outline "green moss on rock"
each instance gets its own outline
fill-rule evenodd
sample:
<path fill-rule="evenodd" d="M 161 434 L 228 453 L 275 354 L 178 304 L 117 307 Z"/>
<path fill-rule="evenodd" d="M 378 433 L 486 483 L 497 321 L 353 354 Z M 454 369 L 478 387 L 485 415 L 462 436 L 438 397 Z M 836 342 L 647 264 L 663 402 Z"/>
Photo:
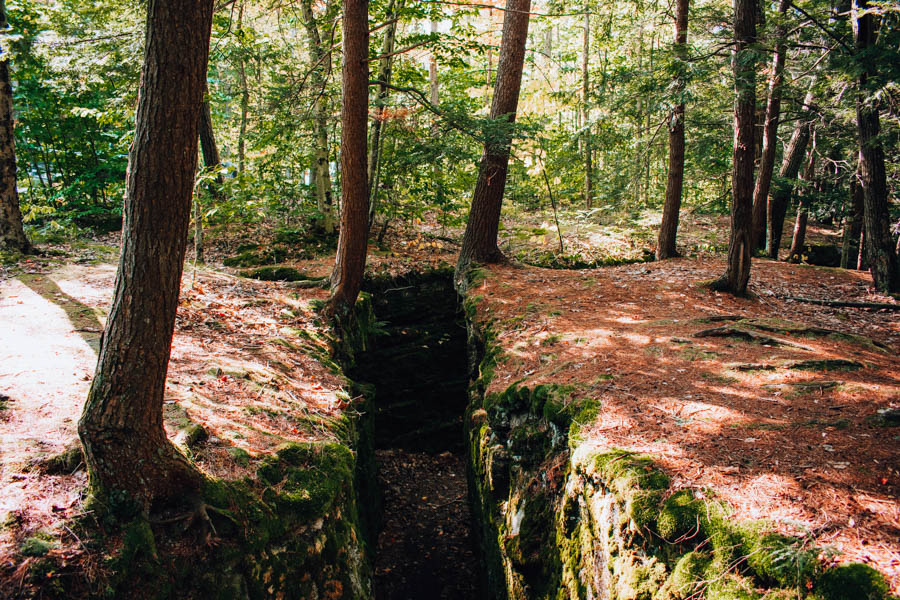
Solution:
<path fill-rule="evenodd" d="M 815 586 L 815 595 L 824 600 L 887 600 L 890 596 L 889 585 L 881 573 L 869 566 L 859 563 L 851 563 L 835 567 L 824 572 Z"/>

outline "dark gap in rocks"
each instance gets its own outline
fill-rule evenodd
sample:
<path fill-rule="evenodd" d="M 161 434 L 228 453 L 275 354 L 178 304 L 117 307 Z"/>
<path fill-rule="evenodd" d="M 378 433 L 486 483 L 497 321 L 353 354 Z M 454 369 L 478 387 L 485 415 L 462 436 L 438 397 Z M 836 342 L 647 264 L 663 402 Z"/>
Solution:
<path fill-rule="evenodd" d="M 480 597 L 480 572 L 468 501 L 464 454 L 463 418 L 467 401 L 468 373 L 466 347 L 466 326 L 449 270 L 366 281 L 365 290 L 372 295 L 374 313 L 383 332 L 372 340 L 365 351 L 356 353 L 354 367 L 347 372 L 354 381 L 374 387 L 374 433 L 379 486 L 383 494 L 381 528 L 376 547 L 374 584 L 376 600 L 456 599 Z"/>

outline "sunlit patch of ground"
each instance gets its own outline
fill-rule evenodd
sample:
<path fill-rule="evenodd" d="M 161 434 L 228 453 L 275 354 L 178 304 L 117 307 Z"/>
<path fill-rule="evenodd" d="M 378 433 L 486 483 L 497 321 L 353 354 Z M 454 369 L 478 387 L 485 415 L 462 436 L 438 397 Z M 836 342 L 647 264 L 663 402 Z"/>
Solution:
<path fill-rule="evenodd" d="M 857 560 L 871 564 L 889 576 L 896 590 L 900 585 L 900 429 L 879 424 L 879 410 L 900 408 L 900 312 L 883 310 L 834 309 L 786 300 L 786 296 L 889 302 L 894 300 L 874 293 L 867 274 L 754 260 L 750 298 L 736 298 L 696 285 L 724 273 L 724 262 L 715 259 L 677 260 L 596 270 L 562 271 L 510 266 L 493 267 L 471 293 L 478 298 L 479 319 L 492 322 L 504 354 L 489 391 L 498 391 L 521 379 L 527 385 L 550 383 L 572 385 L 571 397 L 590 397 L 602 401 L 601 415 L 588 431 L 586 444 L 654 453 L 678 486 L 716 495 L 733 504 L 738 518 L 770 518 L 779 529 L 842 550 L 841 561 Z M 771 339 L 750 341 L 729 337 L 693 337 L 700 331 L 727 326 L 737 321 L 707 321 L 715 317 L 752 318 L 766 330 L 754 331 Z M 853 360 L 865 366 L 858 370 L 805 370 L 789 366 L 810 359 Z M 797 332 L 798 324 L 865 336 L 869 339 Z"/>

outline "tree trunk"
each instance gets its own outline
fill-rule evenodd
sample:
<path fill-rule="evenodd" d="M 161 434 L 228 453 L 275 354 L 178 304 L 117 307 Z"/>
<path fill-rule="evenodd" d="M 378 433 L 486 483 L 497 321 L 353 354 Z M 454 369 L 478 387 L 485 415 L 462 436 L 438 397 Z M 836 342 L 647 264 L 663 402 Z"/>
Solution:
<path fill-rule="evenodd" d="M 387 17 L 391 22 L 386 28 L 383 41 L 376 80 L 378 85 L 378 91 L 375 103 L 375 115 L 370 134 L 368 164 L 369 214 L 369 221 L 370 227 L 377 212 L 378 202 L 378 178 L 382 146 L 382 137 L 384 133 L 384 109 L 389 93 L 387 86 L 391 81 L 394 48 L 396 37 L 398 14 L 402 7 L 404 0 L 391 0 L 387 12 Z"/>
<path fill-rule="evenodd" d="M 726 274 L 714 287 L 738 295 L 745 294 L 749 280 L 752 243 L 751 239 L 755 125 L 755 69 L 752 46 L 755 42 L 757 9 L 755 0 L 734 0 L 734 31 L 735 49 L 732 61 L 733 65 L 735 92 L 732 190 L 731 233 Z"/>
<path fill-rule="evenodd" d="M 32 249 L 24 231 L 17 187 L 17 173 L 12 102 L 12 91 L 9 72 L 9 54 L 0 47 L 0 101 L 0 250 L 10 250 L 26 253 Z M 5 0 L 0 0 L 0 29 L 6 30 L 8 26 L 6 15 Z"/>
<path fill-rule="evenodd" d="M 342 319 L 352 310 L 361 288 L 366 259 L 368 227 L 367 140 L 366 134 L 368 101 L 368 0 L 343 0 L 343 53 L 341 167 L 342 211 L 336 261 L 331 278 L 331 296 L 327 310 L 330 314 Z"/>
<path fill-rule="evenodd" d="M 793 191 L 793 181 L 797 178 L 810 136 L 810 125 L 806 115 L 813 101 L 813 93 L 812 89 L 815 84 L 815 78 L 804 100 L 801 117 L 798 121 L 785 151 L 783 161 L 771 192 L 767 209 L 767 232 L 766 253 L 772 260 L 777 260 L 782 237 L 785 216 L 788 204 Z"/>
<path fill-rule="evenodd" d="M 859 168 L 857 162 L 857 168 L 854 174 L 850 178 L 850 189 L 849 200 L 845 214 L 842 238 L 841 267 L 846 269 L 850 268 L 850 264 L 852 243 L 858 239 L 863 220 L 864 202 L 864 194 L 859 184 Z"/>
<path fill-rule="evenodd" d="M 214 134 L 208 92 L 208 88 L 204 85 L 204 97 L 201 107 L 199 126 L 199 137 L 204 166 L 208 168 L 220 168 L 221 161 Z M 202 215 L 203 213 L 199 194 L 195 194 L 194 205 L 194 245 L 196 262 L 204 263 L 203 230 Z M 217 173 L 214 182 L 209 184 L 208 189 L 211 197 L 217 200 L 221 200 L 221 190 L 224 182 L 221 173 Z"/>
<path fill-rule="evenodd" d="M 685 105 L 683 98 L 685 87 L 684 73 L 687 56 L 687 33 L 689 0 L 678 0 L 676 4 L 675 27 L 675 52 L 677 63 L 677 73 L 674 83 L 674 93 L 676 97 L 676 104 L 673 108 L 669 125 L 669 159 L 665 201 L 656 252 L 656 260 L 662 260 L 677 256 L 676 241 L 680 209 L 682 199 L 685 157 L 685 131 L 684 127 Z"/>
<path fill-rule="evenodd" d="M 852 7 L 853 28 L 858 60 L 860 64 L 859 85 L 856 106 L 860 153 L 859 165 L 864 196 L 864 219 L 866 256 L 876 289 L 882 292 L 900 292 L 900 265 L 890 232 L 884 150 L 879 136 L 880 126 L 878 108 L 868 89 L 868 78 L 876 74 L 877 63 L 872 59 L 870 50 L 875 44 L 875 25 L 872 13 L 868 11 L 867 0 L 854 0 Z"/>
<path fill-rule="evenodd" d="M 801 189 L 790 251 L 789 250 L 788 261 L 795 263 L 802 263 L 803 251 L 803 247 L 805 243 L 805 237 L 807 226 L 811 192 L 815 169 L 815 140 L 809 151 L 806 168 L 802 178 L 804 185 Z"/>
<path fill-rule="evenodd" d="M 212 0 L 185 3 L 174 0 L 149 0 L 145 49 L 136 118 L 136 129 L 128 163 L 123 240 L 113 300 L 102 341 L 95 376 L 79 424 L 79 433 L 84 449 L 93 495 L 101 505 L 108 500 L 133 502 L 147 511 L 155 500 L 175 500 L 195 491 L 202 477 L 167 439 L 163 426 L 162 410 L 166 376 L 185 253 L 197 156 L 198 126 L 207 66 L 213 6 Z"/>
<path fill-rule="evenodd" d="M 238 172 L 243 175 L 245 165 L 246 143 L 246 135 L 248 122 L 249 102 L 249 88 L 246 73 L 244 48 L 242 47 L 238 57 L 238 66 L 241 90 L 241 111 L 238 141 Z M 238 31 L 242 33 L 244 6 L 243 0 L 239 4 L 237 27 Z"/>
<path fill-rule="evenodd" d="M 583 150 L 585 175 L 584 176 L 584 199 L 585 205 L 589 210 L 593 205 L 592 156 L 592 136 L 590 118 L 590 76 L 589 67 L 590 45 L 590 15 L 589 6 L 586 2 L 583 7 L 584 11 L 583 38 L 582 89 L 583 133 L 584 146 Z"/>
<path fill-rule="evenodd" d="M 327 53 L 323 46 L 312 8 L 312 0 L 304 0 L 300 3 L 302 16 L 308 37 L 310 64 L 310 84 L 315 98 L 313 103 L 314 141 L 315 148 L 313 168 L 316 191 L 317 208 L 321 216 L 321 225 L 326 234 L 331 234 L 334 230 L 334 224 L 331 177 L 330 177 L 327 104 L 325 92 L 327 67 Z"/>
<path fill-rule="evenodd" d="M 775 31 L 775 45 L 762 138 L 762 147 L 753 199 L 753 237 L 754 249 L 764 247 L 766 238 L 766 224 L 767 202 L 772 179 L 777 142 L 777 131 L 779 122 L 786 48 L 786 33 L 784 24 L 779 21 Z M 778 8 L 779 20 L 783 17 L 791 0 L 780 0 Z"/>
<path fill-rule="evenodd" d="M 497 239 L 502 202 L 506 182 L 509 156 L 523 69 L 531 0 L 507 0 L 499 59 L 491 109 L 490 118 L 504 125 L 503 129 L 489 136 L 485 141 L 478 177 L 457 266 L 457 278 L 464 277 L 472 260 L 487 263 L 503 261 L 504 257 L 498 246 Z"/>

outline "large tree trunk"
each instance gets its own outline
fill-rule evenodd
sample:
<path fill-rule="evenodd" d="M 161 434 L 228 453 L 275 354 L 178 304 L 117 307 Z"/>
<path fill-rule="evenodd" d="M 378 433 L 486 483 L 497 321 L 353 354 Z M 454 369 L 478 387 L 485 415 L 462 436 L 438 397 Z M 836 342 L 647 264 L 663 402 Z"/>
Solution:
<path fill-rule="evenodd" d="M 312 8 L 312 0 L 304 0 L 300 3 L 302 16 L 308 37 L 310 64 L 310 82 L 314 98 L 313 109 L 315 155 L 314 160 L 314 178 L 316 190 L 317 207 L 322 219 L 321 224 L 325 233 L 330 234 L 334 232 L 334 223 L 332 195 L 332 187 L 329 166 L 328 121 L 326 94 L 325 90 L 327 70 L 330 62 L 327 57 L 327 52 L 324 48 Z"/>
<path fill-rule="evenodd" d="M 864 207 L 864 193 L 862 188 L 859 183 L 859 171 L 857 165 L 857 170 L 850 178 L 850 187 L 849 206 L 846 212 L 844 223 L 842 245 L 841 262 L 840 266 L 846 269 L 850 267 L 852 243 L 858 242 L 863 221 Z"/>
<path fill-rule="evenodd" d="M 341 170 L 342 208 L 336 261 L 331 278 L 331 295 L 327 311 L 341 319 L 353 308 L 361 288 L 366 259 L 368 228 L 368 204 L 366 135 L 368 98 L 368 0 L 343 0 L 343 48 Z"/>
<path fill-rule="evenodd" d="M 582 84 L 583 137 L 584 145 L 583 151 L 584 161 L 584 199 L 585 205 L 588 209 L 592 208 L 593 202 L 592 157 L 593 145 L 590 118 L 590 76 L 589 67 L 590 45 L 590 14 L 589 6 L 586 2 L 584 6 L 583 43 Z"/>
<path fill-rule="evenodd" d="M 784 153 L 784 158 L 770 195 L 767 210 L 767 230 L 766 253 L 772 260 L 777 260 L 783 232 L 784 221 L 789 201 L 793 191 L 793 181 L 797 178 L 810 136 L 810 123 L 806 117 L 813 100 L 813 93 L 812 89 L 815 84 L 815 78 L 804 100 L 800 119 L 797 123 Z"/>
<path fill-rule="evenodd" d="M 509 156 L 522 76 L 529 20 L 531 0 L 507 0 L 498 67 L 491 108 L 490 118 L 504 124 L 505 128 L 486 139 L 481 160 L 478 177 L 457 266 L 457 277 L 463 277 L 472 260 L 484 263 L 501 262 L 504 258 L 497 241 L 502 201 L 506 183 Z"/>
<path fill-rule="evenodd" d="M 674 83 L 674 93 L 678 101 L 672 111 L 669 126 L 669 142 L 668 173 L 665 200 L 656 253 L 656 260 L 662 260 L 677 256 L 676 241 L 680 209 L 682 199 L 685 158 L 685 131 L 684 127 L 685 107 L 683 96 L 685 87 L 684 72 L 687 56 L 687 33 L 689 0 L 678 0 L 676 4 L 675 27 L 675 51 L 677 63 L 677 73 Z"/>
<path fill-rule="evenodd" d="M 775 33 L 775 43 L 762 138 L 762 146 L 753 198 L 753 230 L 752 237 L 754 249 L 765 247 L 767 202 L 773 173 L 777 142 L 777 131 L 779 123 L 786 49 L 785 47 L 786 37 L 785 25 L 779 21 Z M 780 0 L 778 8 L 779 18 L 783 17 L 791 0 Z"/>
<path fill-rule="evenodd" d="M 755 66 L 752 56 L 753 50 L 750 46 L 755 43 L 757 10 L 755 0 L 734 0 L 734 32 L 735 48 L 733 62 L 735 93 L 734 124 L 734 148 L 733 152 L 731 233 L 726 274 L 717 283 L 717 288 L 739 295 L 745 294 L 749 280 L 752 243 L 751 239 L 755 124 Z"/>
<path fill-rule="evenodd" d="M 378 204 L 378 178 L 384 131 L 384 109 L 389 93 L 388 85 L 391 79 L 394 47 L 398 22 L 398 14 L 403 5 L 403 0 L 391 0 L 387 12 L 388 18 L 391 22 L 386 28 L 382 45 L 381 56 L 379 60 L 377 78 L 378 90 L 375 103 L 375 117 L 371 128 L 369 145 L 368 166 L 369 210 L 369 221 L 370 227 L 374 220 Z"/>
<path fill-rule="evenodd" d="M 12 103 L 12 91 L 9 72 L 9 54 L 0 49 L 0 108 L 0 250 L 12 250 L 25 253 L 32 249 L 24 231 L 17 187 L 17 173 Z M 5 0 L 0 0 L 0 29 L 4 30 L 8 27 L 6 15 Z"/>
<path fill-rule="evenodd" d="M 884 150 L 879 135 L 880 128 L 878 107 L 870 96 L 867 81 L 869 77 L 875 75 L 876 64 L 868 51 L 875 43 L 875 27 L 873 15 L 867 10 L 867 0 L 854 0 L 852 7 L 853 27 L 858 59 L 860 63 L 859 85 L 856 106 L 860 153 L 859 165 L 864 196 L 864 219 L 866 255 L 876 289 L 883 292 L 900 292 L 900 266 L 890 232 Z"/>
<path fill-rule="evenodd" d="M 182 274 L 197 157 L 198 127 L 208 57 L 213 5 L 212 0 L 185 3 L 174 0 L 149 0 L 144 59 L 136 118 L 136 127 L 127 173 L 123 245 L 118 268 L 113 301 L 102 340 L 96 373 L 78 426 L 94 495 L 100 503 L 110 499 L 132 501 L 147 510 L 153 500 L 172 499 L 195 490 L 202 477 L 170 443 L 163 428 L 162 411 L 166 375 Z"/>

